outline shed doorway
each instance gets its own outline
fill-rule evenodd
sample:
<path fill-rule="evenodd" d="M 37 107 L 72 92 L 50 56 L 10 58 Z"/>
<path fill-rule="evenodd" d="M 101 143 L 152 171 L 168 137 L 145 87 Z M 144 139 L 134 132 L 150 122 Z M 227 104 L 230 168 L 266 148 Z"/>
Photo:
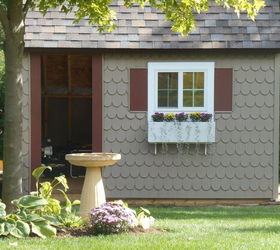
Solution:
<path fill-rule="evenodd" d="M 74 167 L 69 165 L 64 158 L 66 153 L 83 152 L 92 152 L 92 56 L 82 55 L 61 55 L 51 54 L 49 55 L 43 55 L 42 59 L 41 92 L 42 97 L 41 110 L 42 118 L 41 122 L 42 148 L 42 154 L 41 158 L 42 164 L 55 166 L 52 171 L 46 173 L 46 177 L 53 177 L 62 174 L 72 177 L 84 176 L 84 168 Z"/>

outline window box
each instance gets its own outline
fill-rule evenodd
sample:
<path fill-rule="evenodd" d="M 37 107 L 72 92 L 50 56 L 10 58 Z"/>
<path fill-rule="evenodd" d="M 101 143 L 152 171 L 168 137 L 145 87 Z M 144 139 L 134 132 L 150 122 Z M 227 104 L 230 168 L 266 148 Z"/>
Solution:
<path fill-rule="evenodd" d="M 208 122 L 156 122 L 148 121 L 148 142 L 151 143 L 211 143 L 215 142 L 215 122 L 212 121 Z"/>

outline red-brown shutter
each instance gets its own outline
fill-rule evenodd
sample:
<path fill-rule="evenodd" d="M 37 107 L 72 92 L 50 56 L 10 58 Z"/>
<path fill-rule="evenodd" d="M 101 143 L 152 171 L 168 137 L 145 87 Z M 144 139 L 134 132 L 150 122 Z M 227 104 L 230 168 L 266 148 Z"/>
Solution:
<path fill-rule="evenodd" d="M 147 75 L 147 69 L 137 68 L 139 69 L 130 69 L 130 111 L 147 111 L 147 86 L 148 82 Z"/>
<path fill-rule="evenodd" d="M 232 90 L 233 74 L 233 70 L 230 68 L 216 68 L 215 71 L 215 84 L 214 105 L 214 110 L 217 111 L 232 111 Z"/>
<path fill-rule="evenodd" d="M 30 57 L 30 71 L 31 71 L 30 75 L 31 95 L 31 172 L 36 168 L 41 165 L 41 55 L 32 53 Z M 31 190 L 35 190 L 35 180 L 33 177 L 31 180 Z"/>
<path fill-rule="evenodd" d="M 214 107 L 215 111 L 232 111 L 232 93 L 233 71 L 231 68 L 215 68 L 215 88 L 214 103 Z M 130 111 L 147 111 L 147 69 L 130 69 Z"/>
<path fill-rule="evenodd" d="M 31 66 L 30 64 L 31 70 L 30 78 L 31 90 L 31 131 L 31 170 L 33 170 L 41 165 L 41 54 L 31 54 L 30 60 Z M 35 189 L 35 183 L 33 178 L 32 181 L 32 188 Z"/>

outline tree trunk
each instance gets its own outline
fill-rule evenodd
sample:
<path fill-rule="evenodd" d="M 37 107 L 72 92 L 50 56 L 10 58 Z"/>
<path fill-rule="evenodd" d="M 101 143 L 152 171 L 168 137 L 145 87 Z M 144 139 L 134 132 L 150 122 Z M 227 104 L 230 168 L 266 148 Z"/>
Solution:
<path fill-rule="evenodd" d="M 22 8 L 22 1 L 15 0 L 9 1 L 8 8 L 8 15 L 9 25 L 5 32 L 6 39 L 5 40 L 5 61 L 6 65 L 5 72 L 5 106 L 4 110 L 5 114 L 4 129 L 4 162 L 3 183 L 2 198 L 7 207 L 7 211 L 11 211 L 12 209 L 11 201 L 22 195 L 22 178 L 23 170 L 22 147 L 22 100 L 23 96 L 22 63 L 24 47 L 24 20 Z"/>

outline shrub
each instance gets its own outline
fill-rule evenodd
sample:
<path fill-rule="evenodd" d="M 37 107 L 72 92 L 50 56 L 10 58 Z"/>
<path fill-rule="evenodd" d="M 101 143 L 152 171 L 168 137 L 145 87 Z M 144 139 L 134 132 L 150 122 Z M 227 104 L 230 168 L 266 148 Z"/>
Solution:
<path fill-rule="evenodd" d="M 124 232 L 131 228 L 135 227 L 138 224 L 135 211 L 127 207 L 122 203 L 105 203 L 98 207 L 93 209 L 90 213 L 90 218 L 92 225 L 93 232 L 96 234 L 108 234 Z"/>

